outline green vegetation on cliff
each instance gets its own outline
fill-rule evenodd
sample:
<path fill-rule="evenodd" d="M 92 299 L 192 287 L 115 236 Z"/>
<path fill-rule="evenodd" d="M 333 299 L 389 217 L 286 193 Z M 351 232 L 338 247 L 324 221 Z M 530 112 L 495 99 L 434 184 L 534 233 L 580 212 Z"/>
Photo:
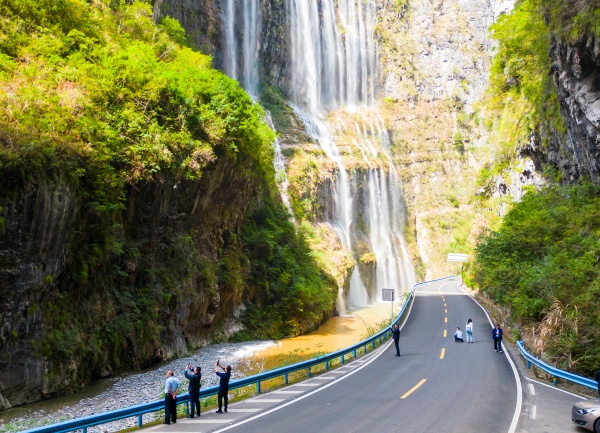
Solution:
<path fill-rule="evenodd" d="M 266 202 L 243 227 L 241 237 L 245 246 L 244 250 L 252 262 L 247 281 L 249 292 L 248 306 L 242 317 L 246 330 L 238 334 L 237 338 L 252 338 L 275 339 L 290 335 L 297 335 L 313 328 L 322 323 L 325 318 L 331 315 L 337 294 L 336 281 L 319 267 L 306 240 L 306 235 L 300 227 L 299 233 L 289 219 L 287 211 L 280 203 Z"/>
<path fill-rule="evenodd" d="M 477 248 L 477 270 L 474 276 L 481 288 L 497 302 L 510 308 L 513 319 L 527 326 L 537 325 L 537 334 L 543 341 L 538 342 L 538 348 L 543 349 L 559 366 L 589 374 L 600 365 L 600 348 L 597 343 L 600 339 L 600 317 L 598 313 L 600 306 L 600 269 L 598 262 L 600 255 L 600 187 L 585 183 L 567 187 L 552 186 L 540 192 L 532 191 L 526 194 L 522 202 L 516 204 L 504 219 L 501 227 L 496 231 L 489 232 L 480 238 Z"/>
<path fill-rule="evenodd" d="M 540 137 L 542 128 L 551 128 L 556 131 L 565 130 L 560 116 L 556 91 L 549 75 L 551 61 L 549 56 L 550 42 L 550 33 L 544 21 L 537 0 L 523 0 L 516 5 L 512 13 L 500 17 L 496 23 L 491 26 L 492 35 L 498 42 L 498 48 L 493 61 L 485 102 L 488 113 L 489 126 L 492 131 L 490 139 L 495 149 L 494 159 L 480 175 L 480 184 L 489 192 L 493 177 L 501 174 L 511 166 L 518 156 L 518 152 Z"/>
<path fill-rule="evenodd" d="M 59 257 L 49 257 L 64 267 L 50 270 L 42 281 L 15 281 L 40 293 L 33 302 L 23 290 L 23 299 L 13 299 L 30 307 L 16 315 L 0 340 L 1 351 L 19 345 L 19 339 L 33 343 L 37 358 L 54 361 L 52 374 L 65 375 L 79 384 L 120 369 L 146 366 L 183 350 L 181 340 L 193 347 L 220 334 L 219 327 L 245 302 L 251 303 L 242 320 L 249 326 L 245 337 L 277 337 L 301 332 L 321 322 L 334 308 L 333 284 L 312 259 L 302 233 L 296 233 L 283 206 L 271 197 L 276 196 L 273 164 L 273 133 L 263 120 L 264 113 L 234 80 L 211 68 L 211 58 L 187 47 L 183 28 L 171 17 L 154 24 L 150 1 L 0 0 L 0 222 L 2 246 L 17 255 L 17 245 L 4 245 L 22 221 L 19 206 L 23 196 L 61 190 L 69 221 L 57 222 L 52 214 L 37 217 L 48 229 L 66 232 Z M 48 255 L 17 259 L 45 269 Z M 48 383 L 68 387 L 68 380 L 52 376 Z M 0 319 L 8 317 L 8 311 L 0 311 Z M 6 279 L 1 289 L 11 291 Z"/>

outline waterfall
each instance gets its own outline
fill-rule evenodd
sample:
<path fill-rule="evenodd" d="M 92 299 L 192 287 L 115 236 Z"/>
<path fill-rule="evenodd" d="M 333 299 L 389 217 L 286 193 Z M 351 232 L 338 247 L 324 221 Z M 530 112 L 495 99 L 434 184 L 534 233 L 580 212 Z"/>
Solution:
<path fill-rule="evenodd" d="M 291 54 L 293 102 L 313 114 L 318 113 L 323 109 L 333 109 L 341 106 L 352 107 L 363 104 L 373 104 L 375 97 L 376 50 L 373 28 L 376 22 L 376 6 L 374 0 L 337 0 L 337 11 L 334 0 L 288 0 L 289 16 L 288 20 L 291 42 Z"/>
<path fill-rule="evenodd" d="M 224 68 L 225 72 L 229 77 L 239 80 L 241 85 L 254 100 L 258 99 L 258 89 L 259 77 L 258 73 L 259 53 L 259 37 L 261 26 L 259 0 L 243 0 L 242 49 L 238 56 L 238 46 L 234 32 L 236 21 L 234 0 L 224 0 L 223 9 L 225 59 Z M 274 158 L 275 178 L 278 185 L 282 201 L 294 219 L 288 192 L 288 181 L 285 169 L 285 160 L 281 151 L 281 145 L 279 139 L 275 138 L 274 145 Z M 269 112 L 265 111 L 267 124 L 275 131 L 275 128 Z M 239 69 L 237 63 L 238 58 L 242 58 L 242 76 L 238 74 Z"/>
<path fill-rule="evenodd" d="M 369 169 L 361 189 L 358 185 L 358 173 L 347 169 L 343 157 L 324 120 L 325 112 L 341 107 L 355 111 L 361 106 L 372 106 L 375 100 L 376 48 L 373 29 L 376 22 L 376 6 L 373 0 L 288 0 L 293 102 L 291 106 L 298 117 L 303 121 L 310 136 L 320 145 L 324 152 L 337 166 L 333 185 L 333 216 L 330 222 L 337 233 L 343 246 L 353 251 L 356 259 L 357 232 L 354 219 L 356 215 L 364 216 L 369 246 L 375 257 L 375 293 L 369 294 L 357 264 L 352 271 L 348 301 L 352 307 L 380 299 L 380 288 L 392 288 L 399 292 L 410 288 L 414 282 L 414 274 L 403 236 L 405 210 L 402 206 L 403 201 L 400 180 L 394 168 L 389 151 L 390 141 L 379 117 L 374 125 L 365 118 L 361 119 L 362 127 L 356 123 L 354 134 L 357 138 L 354 142 Z M 343 130 L 342 121 L 337 128 Z M 387 157 L 385 164 L 381 156 Z"/>
<path fill-rule="evenodd" d="M 224 37 L 224 72 L 230 77 L 239 81 L 242 86 L 255 100 L 258 96 L 258 86 L 259 78 L 258 74 L 259 42 L 259 36 L 261 29 L 260 9 L 258 0 L 243 0 L 242 5 L 242 15 L 241 48 L 236 33 L 236 0 L 223 0 L 222 11 L 223 9 Z M 237 61 L 241 59 L 242 63 L 241 68 Z"/>
<path fill-rule="evenodd" d="M 403 236 L 405 212 L 400 180 L 391 161 L 390 142 L 382 118 L 359 113 L 375 105 L 377 59 L 374 32 L 377 8 L 374 0 L 286 0 L 289 36 L 291 95 L 290 107 L 304 124 L 307 132 L 336 166 L 332 181 L 332 211 L 329 223 L 337 234 L 344 249 L 351 251 L 357 263 L 349 279 L 349 292 L 346 301 L 350 306 L 364 305 L 379 300 L 381 288 L 394 288 L 399 293 L 410 288 L 414 282 L 414 273 Z M 224 71 L 238 81 L 255 100 L 258 96 L 258 72 L 261 25 L 259 0 L 222 0 L 224 31 Z M 287 190 L 287 181 L 280 143 L 277 139 L 274 144 L 276 177 L 284 204 L 291 210 Z M 349 128 L 340 120 L 333 134 L 325 118 L 329 112 L 342 108 L 361 117 Z M 358 244 L 367 245 L 374 258 L 374 270 L 368 267 L 362 276 Z M 338 147 L 335 134 L 353 135 L 352 146 Z M 351 158 L 361 157 L 368 170 L 354 170 L 348 162 Z M 367 286 L 376 288 L 369 293 Z M 356 227 L 360 216 L 360 230 Z"/>

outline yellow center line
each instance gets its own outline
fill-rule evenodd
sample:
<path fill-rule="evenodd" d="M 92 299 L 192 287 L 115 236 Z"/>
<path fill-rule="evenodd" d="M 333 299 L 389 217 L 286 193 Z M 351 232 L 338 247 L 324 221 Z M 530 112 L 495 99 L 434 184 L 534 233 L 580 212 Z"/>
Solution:
<path fill-rule="evenodd" d="M 401 398 L 401 399 L 405 399 L 406 398 L 416 390 L 424 383 L 426 382 L 426 379 L 422 379 L 421 381 L 410 390 L 404 394 Z"/>
<path fill-rule="evenodd" d="M 449 312 L 447 311 L 449 310 L 445 309 L 445 313 Z"/>
<path fill-rule="evenodd" d="M 447 307 L 447 305 L 448 304 L 444 303 L 444 306 Z"/>
<path fill-rule="evenodd" d="M 446 337 L 447 335 L 447 330 L 444 330 L 443 336 Z"/>
<path fill-rule="evenodd" d="M 448 321 L 447 317 L 445 317 L 445 323 L 449 322 Z"/>
<path fill-rule="evenodd" d="M 443 359 L 445 354 L 445 348 L 442 348 L 441 350 L 440 359 Z"/>

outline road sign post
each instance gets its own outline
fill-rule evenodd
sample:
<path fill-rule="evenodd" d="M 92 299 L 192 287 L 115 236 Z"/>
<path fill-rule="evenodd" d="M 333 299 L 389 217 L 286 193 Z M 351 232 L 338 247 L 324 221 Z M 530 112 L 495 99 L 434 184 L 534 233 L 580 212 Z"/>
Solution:
<path fill-rule="evenodd" d="M 385 301 L 384 302 L 389 300 L 391 303 L 391 316 L 393 319 L 393 303 L 395 300 L 395 291 L 394 289 L 382 288 L 382 301 Z"/>

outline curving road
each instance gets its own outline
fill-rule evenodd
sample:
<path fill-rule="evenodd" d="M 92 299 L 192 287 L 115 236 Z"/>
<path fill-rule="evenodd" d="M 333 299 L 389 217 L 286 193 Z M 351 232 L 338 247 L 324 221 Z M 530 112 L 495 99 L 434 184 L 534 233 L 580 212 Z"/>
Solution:
<path fill-rule="evenodd" d="M 521 389 L 510 357 L 494 351 L 491 336 L 491 325 L 485 312 L 468 296 L 458 289 L 457 280 L 430 283 L 419 287 L 408 319 L 402 330 L 400 344 L 402 356 L 396 358 L 392 342 L 387 343 L 384 347 L 339 369 L 294 385 L 231 405 L 228 414 L 204 413 L 201 419 L 182 419 L 174 426 L 156 426 L 151 430 L 165 432 L 259 432 L 263 433 L 350 432 L 485 432 L 514 433 L 521 408 Z M 453 336 L 456 326 L 463 328 L 468 318 L 473 318 L 475 344 L 455 343 Z"/>

